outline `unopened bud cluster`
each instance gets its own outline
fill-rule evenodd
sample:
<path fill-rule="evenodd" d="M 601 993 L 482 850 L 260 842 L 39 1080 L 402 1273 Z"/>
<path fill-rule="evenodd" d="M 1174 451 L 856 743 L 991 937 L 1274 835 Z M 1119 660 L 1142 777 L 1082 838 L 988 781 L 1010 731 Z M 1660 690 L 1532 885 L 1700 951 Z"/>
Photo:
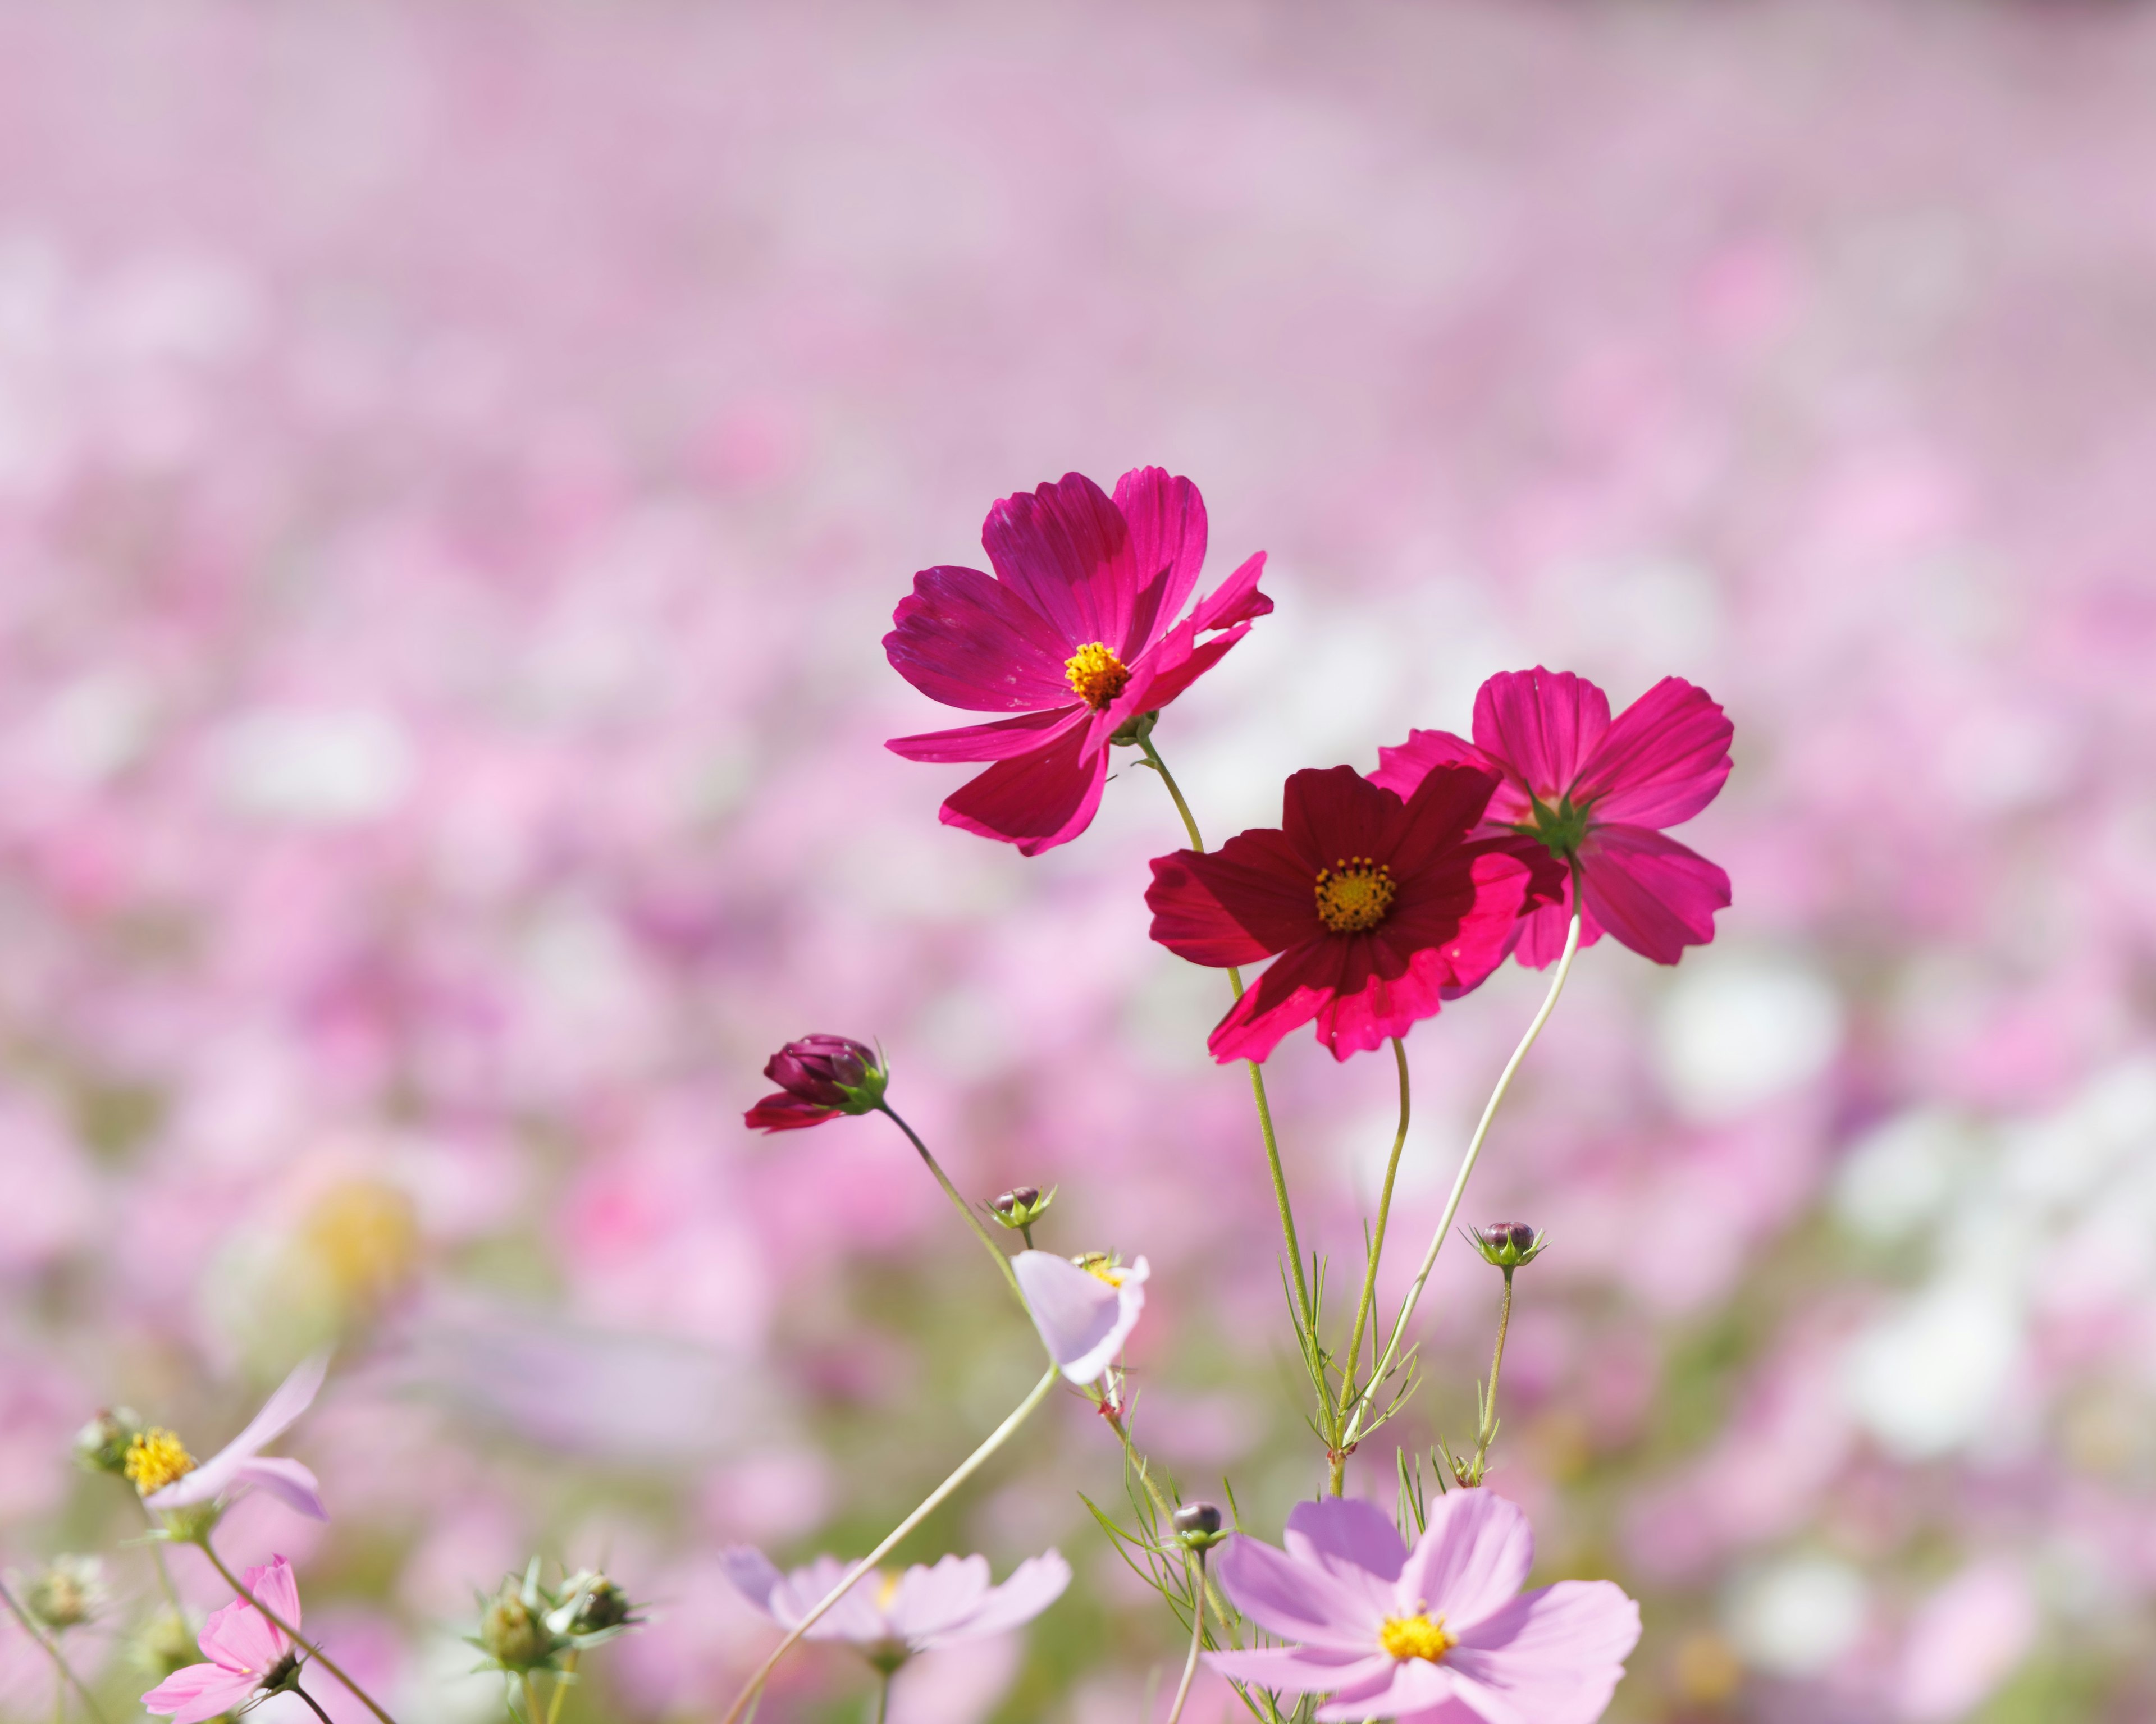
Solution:
<path fill-rule="evenodd" d="M 562 1672 L 563 1655 L 581 1653 L 640 1624 L 636 1609 L 618 1586 L 602 1573 L 581 1569 L 551 1588 L 542 1583 L 540 1562 L 535 1557 L 522 1576 L 508 1575 L 493 1596 L 482 1598 L 479 1633 L 467 1640 L 484 1651 L 493 1666 L 516 1675 L 544 1670 Z"/>

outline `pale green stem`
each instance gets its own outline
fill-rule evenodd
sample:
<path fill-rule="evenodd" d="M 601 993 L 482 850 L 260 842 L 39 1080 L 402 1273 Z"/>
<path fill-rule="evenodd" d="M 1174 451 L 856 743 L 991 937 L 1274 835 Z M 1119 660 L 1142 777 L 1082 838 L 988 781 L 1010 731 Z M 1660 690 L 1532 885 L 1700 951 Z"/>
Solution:
<path fill-rule="evenodd" d="M 562 1655 L 561 1672 L 556 1675 L 552 1683 L 546 1724 L 558 1724 L 569 1684 L 568 1679 L 576 1671 L 579 1654 L 572 1650 Z"/>
<path fill-rule="evenodd" d="M 1260 1128 L 1282 1233 L 1292 1271 L 1300 1322 L 1314 1341 L 1315 1314 L 1281 1159 L 1261 1066 L 1253 1060 L 1246 1063 Z M 1183 821 L 1193 849 L 1203 854 L 1206 849 L 1194 818 L 1175 780 L 1148 737 L 1137 742 L 1147 763 L 1158 774 Z M 1240 1000 L 1245 990 L 1238 967 L 1229 967 L 1227 972 L 1235 998 Z"/>
<path fill-rule="evenodd" d="M 1575 881 L 1574 905 L 1563 952 L 1546 997 L 1500 1075 L 1471 1137 L 1441 1216 L 1378 1364 L 1356 1403 L 1345 1430 L 1345 1442 L 1356 1441 L 1376 1393 L 1396 1357 L 1424 1289 L 1450 1231 L 1492 1121 L 1514 1076 L 1555 1008 L 1578 950 L 1581 930 L 1578 893 Z"/>
<path fill-rule="evenodd" d="M 4 1582 L 0 1580 L 0 1601 L 56 1667 L 56 1680 L 76 1691 L 90 1716 L 100 1724 L 105 1724 L 105 1716 L 91 1691 L 78 1676 L 55 1641 L 50 1638 L 14 1596 Z"/>
<path fill-rule="evenodd" d="M 1192 1686 L 1202 1644 L 1206 1562 L 1206 1552 L 1201 1550 L 1194 1553 L 1199 1569 L 1199 1584 L 1193 1594 L 1193 1632 L 1190 1649 L 1167 1724 L 1178 1724 Z"/>
<path fill-rule="evenodd" d="M 896 1672 L 890 1670 L 882 1671 L 875 1716 L 875 1724 L 886 1724 L 888 1715 L 891 1686 Z"/>
<path fill-rule="evenodd" d="M 891 1119 L 906 1135 L 949 1198 L 993 1260 L 1022 1306 L 1029 1310 L 1008 1255 L 1001 1249 L 936 1160 L 917 1133 L 886 1102 L 879 1102 L 876 1107 Z"/>
<path fill-rule="evenodd" d="M 541 1724 L 542 1714 L 535 1676 L 530 1670 L 522 1673 L 521 1680 L 527 1724 Z"/>
<path fill-rule="evenodd" d="M 1362 1341 L 1373 1309 L 1376 1279 L 1384 1241 L 1396 1174 L 1411 1119 L 1409 1072 L 1402 1038 L 1393 1038 L 1399 1080 L 1399 1116 L 1396 1133 L 1383 1178 L 1366 1265 L 1366 1271 L 1346 1353 L 1341 1385 L 1341 1404 L 1335 1416 L 1336 1426 L 1344 1424 Z M 1330 1458 L 1329 1486 L 1333 1496 L 1343 1494 L 1346 1453 L 1336 1448 Z"/>
<path fill-rule="evenodd" d="M 793 1626 L 747 1683 L 726 1713 L 721 1724 L 736 1724 L 787 1652 L 865 1575 L 952 1494 L 999 1449 L 1046 1397 L 1059 1378 L 1060 1368 L 1052 1364 L 1025 1399 L 970 1456 L 872 1551 L 857 1562 L 814 1608 Z"/>
<path fill-rule="evenodd" d="M 1127 1463 L 1135 1468 L 1161 1519 L 1171 1520 L 1176 1507 L 1154 1480 L 1149 1466 L 1136 1449 L 1122 1416 L 1103 1407 L 1102 1414 L 1122 1444 Z M 1217 1618 L 1224 1624 L 1230 1622 L 1229 1607 L 1209 1574 L 1201 1568 L 1201 1578 L 1213 1603 Z"/>
<path fill-rule="evenodd" d="M 396 1724 L 389 1714 L 356 1681 L 314 1643 L 310 1642 L 249 1590 L 230 1570 L 215 1551 L 207 1532 L 198 1542 L 200 1549 L 232 1590 L 340 1682 L 383 1724 Z"/>
<path fill-rule="evenodd" d="M 296 1695 L 324 1724 L 331 1724 L 328 1716 L 316 1701 L 302 1688 L 295 1683 L 291 1691 Z"/>
<path fill-rule="evenodd" d="M 1496 1395 L 1513 1296 L 1513 1268 L 1503 1269 L 1504 1286 L 1490 1377 L 1469 1484 L 1480 1485 L 1484 1475 L 1487 1455 L 1497 1429 Z"/>
<path fill-rule="evenodd" d="M 148 1546 L 161 1587 L 167 1602 L 184 1619 L 186 1612 L 170 1575 L 161 1540 L 152 1540 Z M 128 1487 L 152 1527 L 162 1532 L 162 1524 L 155 1511 L 151 1510 L 131 1485 Z"/>

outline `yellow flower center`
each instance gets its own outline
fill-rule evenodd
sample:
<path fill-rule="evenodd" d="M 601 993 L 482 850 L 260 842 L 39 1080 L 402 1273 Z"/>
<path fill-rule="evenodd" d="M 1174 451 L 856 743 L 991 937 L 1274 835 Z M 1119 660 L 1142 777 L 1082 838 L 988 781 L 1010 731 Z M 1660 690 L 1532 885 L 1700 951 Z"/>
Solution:
<path fill-rule="evenodd" d="M 1442 1615 L 1434 1619 L 1424 1613 L 1409 1618 L 1389 1617 L 1380 1624 L 1379 1644 L 1385 1653 L 1397 1660 L 1423 1660 L 1436 1663 L 1457 1640 L 1445 1629 Z"/>
<path fill-rule="evenodd" d="M 1101 1253 L 1089 1253 L 1075 1260 L 1078 1265 L 1111 1286 L 1120 1286 L 1128 1277 L 1130 1271 L 1116 1262 L 1111 1255 Z"/>
<path fill-rule="evenodd" d="M 1096 711 L 1106 710 L 1121 693 L 1129 680 L 1130 671 L 1111 651 L 1097 640 L 1082 646 L 1066 661 L 1065 675 L 1070 689 Z"/>
<path fill-rule="evenodd" d="M 1315 883 L 1317 911 L 1321 920 L 1330 931 L 1342 933 L 1363 932 L 1377 926 L 1387 917 L 1398 890 L 1388 867 L 1366 857 L 1340 859 L 1332 869 L 1319 870 Z"/>
<path fill-rule="evenodd" d="M 162 1489 L 193 1470 L 197 1464 L 174 1433 L 159 1426 L 136 1434 L 131 1442 L 122 1465 L 125 1475 L 144 1497 Z"/>

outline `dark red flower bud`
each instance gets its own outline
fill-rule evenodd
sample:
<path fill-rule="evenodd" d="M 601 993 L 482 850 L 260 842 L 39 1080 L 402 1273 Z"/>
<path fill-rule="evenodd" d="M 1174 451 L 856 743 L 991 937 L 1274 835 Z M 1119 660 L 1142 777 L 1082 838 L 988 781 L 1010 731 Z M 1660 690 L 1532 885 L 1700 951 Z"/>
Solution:
<path fill-rule="evenodd" d="M 744 1116 L 747 1126 L 769 1131 L 803 1128 L 843 1114 L 859 1115 L 873 1110 L 880 1103 L 889 1076 L 874 1049 L 849 1038 L 817 1034 L 788 1043 L 766 1065 L 763 1075 L 779 1085 L 779 1093 L 763 1099 Z"/>
<path fill-rule="evenodd" d="M 1542 1250 L 1545 1239 L 1531 1224 L 1516 1222 L 1496 1222 L 1473 1229 L 1471 1236 L 1479 1251 L 1491 1265 L 1509 1270 L 1532 1261 Z"/>

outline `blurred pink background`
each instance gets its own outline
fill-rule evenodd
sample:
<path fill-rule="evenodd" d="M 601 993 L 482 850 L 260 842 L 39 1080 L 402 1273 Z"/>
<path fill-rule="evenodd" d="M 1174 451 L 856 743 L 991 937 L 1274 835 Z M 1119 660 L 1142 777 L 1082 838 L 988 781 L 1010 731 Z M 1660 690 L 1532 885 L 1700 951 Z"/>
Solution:
<path fill-rule="evenodd" d="M 1317 1487 L 1319 1463 L 1285 1361 L 1276 1232 L 1240 1075 L 1210 1067 L 1221 980 L 1149 945 L 1144 859 L 1183 841 L 1150 777 L 1125 771 L 1079 843 L 1031 863 L 935 820 L 960 771 L 908 765 L 883 738 L 947 721 L 884 663 L 878 638 L 917 568 L 980 562 L 979 523 L 998 496 L 1158 463 L 1202 487 L 1212 514 L 1209 585 L 1250 550 L 1280 607 L 1158 733 L 1209 838 L 1276 816 L 1283 776 L 1306 765 L 1368 767 L 1413 725 L 1464 729 L 1476 685 L 1496 670 L 1564 666 L 1623 703 L 1666 672 L 1702 682 L 1731 710 L 1738 767 L 1721 801 L 1681 834 L 1736 884 L 1718 937 L 1672 972 L 1604 942 L 1584 961 L 1470 1194 L 1549 1228 L 1549 1254 L 1522 1275 L 1494 1483 L 1535 1514 L 1546 1577 L 1607 1573 L 1644 1598 L 1648 1628 L 1612 1719 L 1991 1724 L 2156 1716 L 2156 13 L 2102 4 L 1359 4 L 1322 8 L 208 4 L 0 7 L 0 1560 L 104 1547 L 121 1598 L 83 1645 L 116 1708 L 128 1624 L 151 1601 L 110 1483 L 72 1470 L 69 1435 L 101 1403 L 218 1441 L 310 1347 L 342 1342 L 337 1376 L 291 1448 L 321 1471 L 334 1516 L 321 1532 L 255 1502 L 234 1516 L 236 1555 L 290 1554 L 310 1619 L 412 1715 L 500 1716 L 499 1680 L 468 1675 L 470 1595 L 534 1552 L 607 1563 L 657 1619 L 593 1661 L 577 1719 L 708 1718 L 769 1639 L 713 1559 L 735 1539 L 791 1557 L 865 1547 L 1021 1396 L 1031 1342 L 904 1145 L 880 1121 L 753 1139 L 737 1123 L 781 1041 L 811 1029 L 881 1038 L 896 1098 L 968 1191 L 1060 1184 L 1045 1244 L 1147 1255 L 1155 1299 L 1133 1354 L 1139 1435 L 1194 1491 L 1232 1475 L 1254 1525 Z M 1126 1577 L 1075 1493 L 1115 1501 L 1112 1441 L 1074 1398 L 1036 1424 L 910 1554 L 988 1551 L 998 1573 L 1057 1542 L 1081 1579 L 1027 1634 L 900 1677 L 894 1716 L 1104 1724 L 1161 1714 L 1178 1634 Z M 1336 1288 L 1391 1128 L 1387 1061 L 1334 1065 L 1306 1035 L 1272 1063 L 1306 1237 L 1334 1255 Z M 1424 1026 L 1387 1298 L 1396 1301 L 1496 1066 L 1539 985 L 1515 970 Z M 1496 1278 L 1463 1251 L 1436 1280 L 1431 1381 L 1394 1429 L 1459 1441 L 1488 1340 Z M 842 1652 L 803 1657 L 766 1708 L 772 1723 L 860 1717 L 868 1685 Z M 48 1674 L 11 1624 L 0 1632 L 0 1704 L 50 1706 Z M 1389 1443 L 1358 1457 L 1353 1486 L 1390 1504 Z"/>

